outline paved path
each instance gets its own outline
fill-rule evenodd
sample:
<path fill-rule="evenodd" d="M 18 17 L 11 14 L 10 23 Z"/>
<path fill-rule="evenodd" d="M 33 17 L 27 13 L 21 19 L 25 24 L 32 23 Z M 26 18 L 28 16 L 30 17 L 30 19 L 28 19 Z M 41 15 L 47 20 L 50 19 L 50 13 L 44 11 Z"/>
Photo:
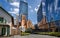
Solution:
<path fill-rule="evenodd" d="M 31 34 L 32 35 L 23 36 L 17 35 L 9 37 L 0 37 L 1 38 L 60 38 L 60 37 L 49 36 L 45 35 L 41 35 Z"/>

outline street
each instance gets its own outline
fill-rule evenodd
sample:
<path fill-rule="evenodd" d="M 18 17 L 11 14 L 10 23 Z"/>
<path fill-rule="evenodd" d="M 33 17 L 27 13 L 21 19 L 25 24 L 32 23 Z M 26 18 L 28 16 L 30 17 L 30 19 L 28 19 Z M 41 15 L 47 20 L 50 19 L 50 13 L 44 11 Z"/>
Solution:
<path fill-rule="evenodd" d="M 9 37 L 0 37 L 1 38 L 60 38 L 60 37 L 49 36 L 47 35 L 42 35 L 30 34 L 31 35 L 24 36 L 16 35 Z"/>

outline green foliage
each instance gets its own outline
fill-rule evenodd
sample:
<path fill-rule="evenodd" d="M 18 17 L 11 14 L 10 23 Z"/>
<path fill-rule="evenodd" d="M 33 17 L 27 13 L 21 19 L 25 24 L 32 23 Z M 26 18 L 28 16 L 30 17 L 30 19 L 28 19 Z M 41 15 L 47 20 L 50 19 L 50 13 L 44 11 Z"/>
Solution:
<path fill-rule="evenodd" d="M 31 34 L 29 33 L 22 32 L 21 35 L 21 36 L 25 36 Z"/>
<path fill-rule="evenodd" d="M 46 35 L 55 36 L 60 37 L 60 32 L 39 32 L 38 34 L 42 35 Z"/>
<path fill-rule="evenodd" d="M 53 32 L 49 33 L 49 35 L 54 36 L 60 37 L 60 32 Z"/>
<path fill-rule="evenodd" d="M 31 33 L 32 31 L 31 27 L 30 29 L 29 27 L 28 30 L 27 28 L 25 32 L 27 33 Z"/>

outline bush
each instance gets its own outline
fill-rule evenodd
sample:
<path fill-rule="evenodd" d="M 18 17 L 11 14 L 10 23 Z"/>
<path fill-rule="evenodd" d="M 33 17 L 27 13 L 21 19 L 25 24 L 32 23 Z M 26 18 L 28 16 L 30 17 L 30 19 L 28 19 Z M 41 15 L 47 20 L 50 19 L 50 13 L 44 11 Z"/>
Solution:
<path fill-rule="evenodd" d="M 48 35 L 60 37 L 60 32 L 40 32 L 37 34 L 44 35 Z"/>
<path fill-rule="evenodd" d="M 31 27 L 30 29 L 29 27 L 28 30 L 27 28 L 25 32 L 27 33 L 31 33 L 32 31 Z"/>
<path fill-rule="evenodd" d="M 21 35 L 21 36 L 25 36 L 31 34 L 29 33 L 22 32 Z"/>
<path fill-rule="evenodd" d="M 49 35 L 54 36 L 60 37 L 60 32 L 53 32 L 49 33 Z"/>

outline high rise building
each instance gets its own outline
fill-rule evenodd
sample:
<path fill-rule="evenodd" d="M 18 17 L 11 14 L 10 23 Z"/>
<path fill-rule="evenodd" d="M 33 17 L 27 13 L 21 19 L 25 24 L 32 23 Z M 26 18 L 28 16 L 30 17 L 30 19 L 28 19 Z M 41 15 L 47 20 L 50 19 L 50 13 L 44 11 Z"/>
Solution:
<path fill-rule="evenodd" d="M 42 2 L 38 10 L 37 15 L 37 20 L 38 24 L 42 19 L 43 17 L 42 8 Z"/>
<path fill-rule="evenodd" d="M 45 9 L 45 4 L 41 2 L 40 6 L 37 13 L 37 17 L 38 25 L 39 29 L 45 29 L 47 28 L 48 30 L 48 26 L 46 25 L 43 25 L 46 24 L 47 19 L 46 21 L 46 9 L 45 11 L 46 7 Z M 46 26 L 46 28 L 44 27 Z"/>
<path fill-rule="evenodd" d="M 21 22 L 21 16 L 24 15 L 26 16 L 26 20 L 28 20 L 28 3 L 23 1 L 20 1 L 20 3 L 19 7 L 20 5 L 19 10 L 19 14 L 20 20 Z"/>
<path fill-rule="evenodd" d="M 60 5 L 59 2 L 60 0 L 43 0 L 41 2 L 42 3 L 42 8 L 41 9 L 43 14 L 43 17 L 46 17 L 46 21 L 47 21 L 47 23 L 50 23 L 50 24 L 48 24 L 48 28 L 50 29 L 51 26 L 56 26 L 54 27 L 55 30 L 55 27 L 58 29 L 60 28 L 60 21 L 57 21 L 60 20 L 60 13 L 59 12 L 60 11 Z M 39 18 L 41 18 L 42 15 L 40 13 L 39 16 L 40 16 Z M 40 15 L 41 15 L 41 16 Z M 40 19 L 39 19 L 40 20 Z M 53 22 L 53 23 L 52 23 Z M 59 27 L 59 28 L 58 27 Z"/>
<path fill-rule="evenodd" d="M 60 8 L 58 7 L 60 7 L 59 0 L 42 0 L 42 4 L 46 6 L 42 6 L 43 9 L 44 7 L 43 12 L 45 12 L 46 18 L 48 22 L 59 20 L 60 18 L 59 19 L 60 15 L 59 16 L 60 13 L 59 12 Z"/>

